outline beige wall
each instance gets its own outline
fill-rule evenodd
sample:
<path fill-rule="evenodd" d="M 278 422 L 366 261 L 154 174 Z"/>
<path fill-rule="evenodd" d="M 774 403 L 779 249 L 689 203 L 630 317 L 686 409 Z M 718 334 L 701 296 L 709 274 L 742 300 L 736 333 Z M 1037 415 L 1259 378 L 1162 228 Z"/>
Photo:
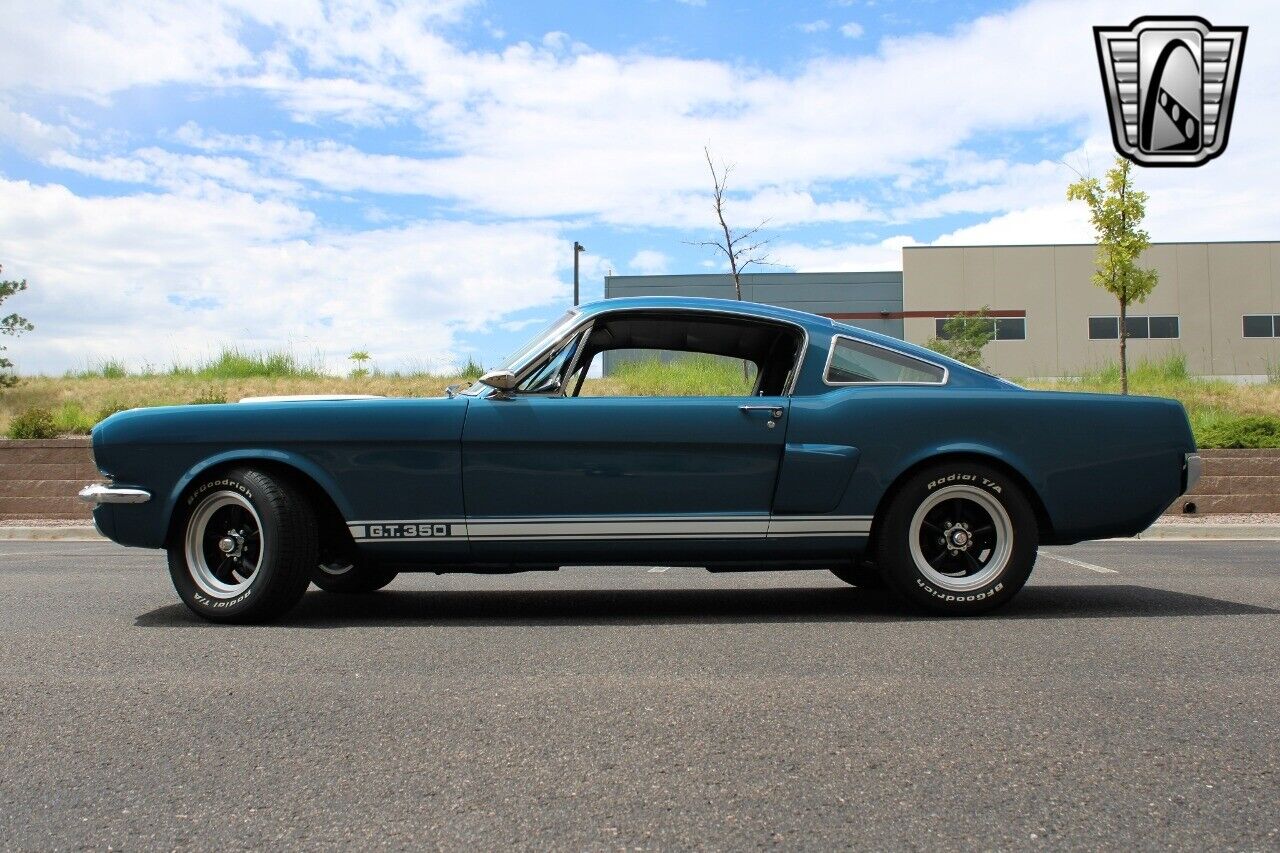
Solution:
<path fill-rule="evenodd" d="M 903 250 L 904 312 L 930 312 L 942 316 L 958 310 L 1026 310 L 1027 339 L 1023 341 L 993 341 L 983 354 L 989 366 L 1004 376 L 1072 375 L 1118 358 L 1118 341 L 1091 341 L 1088 336 L 1088 317 L 1118 315 L 1115 298 L 1091 282 L 1095 252 L 1093 245 L 908 247 Z M 1198 374 L 1258 376 L 1280 365 L 1280 339 L 1244 339 L 1241 320 L 1245 313 L 1280 313 L 1280 243 L 1173 243 L 1152 245 L 1141 261 L 1159 272 L 1160 282 L 1146 302 L 1130 308 L 1134 315 L 1178 315 L 1180 322 L 1179 339 L 1129 339 L 1132 359 L 1158 358 L 1176 350 L 1187 354 L 1189 369 Z M 934 334 L 934 318 L 908 316 L 903 324 L 907 340 L 922 344 Z"/>

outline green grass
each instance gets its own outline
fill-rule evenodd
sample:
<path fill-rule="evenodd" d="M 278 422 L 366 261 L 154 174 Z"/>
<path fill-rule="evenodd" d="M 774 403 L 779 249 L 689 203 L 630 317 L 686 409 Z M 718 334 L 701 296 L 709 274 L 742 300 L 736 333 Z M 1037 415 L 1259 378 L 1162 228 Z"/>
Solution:
<path fill-rule="evenodd" d="M 666 362 L 651 358 L 623 361 L 615 366 L 611 374 L 598 380 L 589 381 L 584 385 L 583 396 L 697 396 L 710 395 L 741 396 L 750 394 L 755 380 L 755 370 L 752 366 L 745 378 L 741 361 L 715 356 L 700 355 L 682 357 Z"/>
<path fill-rule="evenodd" d="M 315 378 L 324 376 L 323 362 L 318 355 L 306 362 L 290 351 L 253 351 L 232 347 L 222 349 L 219 354 L 203 363 L 192 365 L 174 364 L 169 371 L 169 375 L 179 377 L 191 377 L 207 380 L 219 380 L 257 378 Z"/>

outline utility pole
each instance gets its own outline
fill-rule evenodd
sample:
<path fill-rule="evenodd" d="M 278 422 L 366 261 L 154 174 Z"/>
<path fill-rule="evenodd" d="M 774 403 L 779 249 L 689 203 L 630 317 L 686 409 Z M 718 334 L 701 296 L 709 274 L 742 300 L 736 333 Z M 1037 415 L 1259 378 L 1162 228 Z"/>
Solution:
<path fill-rule="evenodd" d="M 574 276 L 573 280 L 574 286 L 574 293 L 573 304 L 575 307 L 579 305 L 580 298 L 579 283 L 579 254 L 585 251 L 585 247 L 575 240 L 573 245 L 574 255 Z"/>

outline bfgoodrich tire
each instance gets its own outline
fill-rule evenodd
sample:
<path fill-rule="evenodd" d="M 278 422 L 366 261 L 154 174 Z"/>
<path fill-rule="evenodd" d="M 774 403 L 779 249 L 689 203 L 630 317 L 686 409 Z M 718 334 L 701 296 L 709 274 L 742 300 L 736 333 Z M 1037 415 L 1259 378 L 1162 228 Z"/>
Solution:
<path fill-rule="evenodd" d="M 301 492 L 287 479 L 248 468 L 239 468 L 195 482 L 185 495 L 179 509 L 182 514 L 168 548 L 169 569 L 175 588 L 186 605 L 199 616 L 216 622 L 261 622 L 276 618 L 294 606 L 305 591 L 318 560 L 317 529 L 314 513 Z"/>
<path fill-rule="evenodd" d="M 964 615 L 986 611 L 1004 604 L 1024 586 L 1036 559 L 1039 532 L 1034 511 L 1018 483 L 998 469 L 978 463 L 962 461 L 937 465 L 918 472 L 896 489 L 878 525 L 875 561 L 887 585 L 910 601 L 937 613 Z"/>
<path fill-rule="evenodd" d="M 322 559 L 312 573 L 311 580 L 314 585 L 326 592 L 342 594 L 355 594 L 370 593 L 384 588 L 397 576 L 397 572 L 381 568 L 356 559 L 340 558 L 327 560 Z"/>

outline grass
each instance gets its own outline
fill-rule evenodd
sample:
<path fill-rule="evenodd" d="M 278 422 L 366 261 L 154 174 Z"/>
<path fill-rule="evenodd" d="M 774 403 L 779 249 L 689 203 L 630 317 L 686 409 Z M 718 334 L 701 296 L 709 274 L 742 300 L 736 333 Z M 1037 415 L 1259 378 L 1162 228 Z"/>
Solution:
<path fill-rule="evenodd" d="M 47 410 L 59 434 L 86 434 L 96 422 L 121 409 L 163 405 L 234 401 L 243 397 L 288 394 L 368 394 L 409 397 L 440 397 L 446 385 L 474 380 L 484 369 L 472 360 L 458 373 L 439 374 L 423 371 L 390 374 L 372 370 L 367 375 L 340 377 L 323 374 L 319 359 L 305 360 L 286 352 L 256 353 L 229 349 L 201 364 L 172 366 L 167 372 L 146 371 L 131 374 L 118 362 L 105 362 L 62 377 L 27 377 L 15 388 L 0 390 L 0 432 L 6 433 L 17 415 L 33 408 Z M 1265 384 L 1245 386 L 1187 375 L 1185 358 L 1177 356 L 1161 361 L 1135 363 L 1130 372 L 1130 393 L 1177 398 L 1187 409 L 1197 441 L 1203 447 L 1280 447 L 1280 376 Z M 709 355 L 664 362 L 649 358 L 623 362 L 607 377 L 586 381 L 583 396 L 630 395 L 740 395 L 749 393 L 754 377 L 744 379 L 738 362 Z M 1039 379 L 1022 381 L 1028 387 L 1070 391 L 1119 393 L 1119 371 L 1116 365 L 1107 365 L 1074 379 Z"/>

